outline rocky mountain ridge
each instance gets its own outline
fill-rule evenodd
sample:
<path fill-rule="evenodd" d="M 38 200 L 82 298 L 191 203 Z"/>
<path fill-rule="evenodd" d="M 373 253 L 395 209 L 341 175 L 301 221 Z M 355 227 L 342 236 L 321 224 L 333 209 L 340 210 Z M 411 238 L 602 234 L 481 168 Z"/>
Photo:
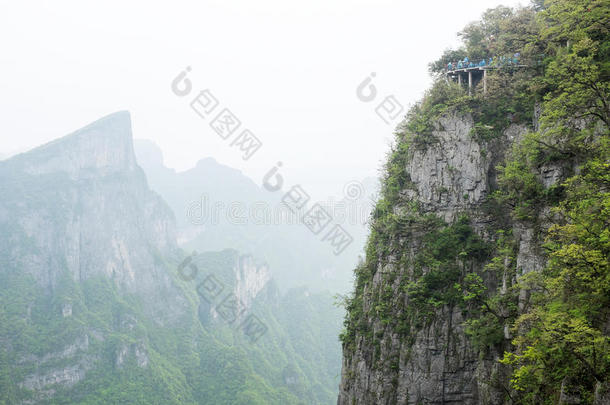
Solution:
<path fill-rule="evenodd" d="M 154 193 L 149 190 L 143 173 L 136 163 L 133 151 L 130 119 L 128 112 L 119 112 L 103 118 L 72 134 L 0 163 L 0 175 L 4 198 L 0 206 L 0 217 L 4 225 L 21 232 L 31 243 L 32 251 L 23 253 L 17 245 L 5 259 L 15 267 L 20 266 L 33 276 L 47 289 L 53 289 L 63 270 L 67 270 L 75 280 L 83 280 L 100 274 L 114 279 L 130 291 L 144 291 L 165 276 L 151 256 L 151 250 L 160 255 L 168 255 L 177 249 L 173 215 L 165 203 Z"/>
<path fill-rule="evenodd" d="M 335 384 L 326 376 L 338 374 L 339 346 L 336 337 L 341 318 L 328 295 L 306 296 L 300 292 L 279 293 L 268 266 L 233 250 L 200 253 L 194 258 L 200 267 L 198 277 L 183 277 L 178 270 L 186 255 L 176 244 L 175 215 L 161 197 L 149 189 L 145 174 L 137 164 L 133 148 L 129 113 L 119 112 L 103 118 L 74 133 L 33 150 L 0 162 L 0 303 L 0 404 L 93 403 L 153 403 L 176 404 L 217 403 L 324 403 L 335 396 Z M 210 292 L 209 276 L 213 276 L 217 290 Z M 295 322 L 302 322 L 303 332 L 296 334 Z M 330 366 L 317 358 L 334 358 Z"/>

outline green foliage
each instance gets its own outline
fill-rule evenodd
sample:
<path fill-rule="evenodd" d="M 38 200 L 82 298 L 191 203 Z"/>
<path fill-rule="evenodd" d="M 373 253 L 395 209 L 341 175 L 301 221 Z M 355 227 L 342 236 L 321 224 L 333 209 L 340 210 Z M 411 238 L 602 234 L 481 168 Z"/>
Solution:
<path fill-rule="evenodd" d="M 501 7 L 487 11 L 479 22 L 468 25 L 461 33 L 464 47 L 446 51 L 429 69 L 437 78 L 430 91 L 411 111 L 397 132 L 397 139 L 387 163 L 379 209 L 375 212 L 365 260 L 356 271 L 355 293 L 348 301 L 343 346 L 351 350 L 358 335 L 374 345 L 372 326 L 377 319 L 408 340 L 446 306 L 460 306 L 466 319 L 464 326 L 471 344 L 484 355 L 490 348 L 506 351 L 501 363 L 507 366 L 503 372 L 510 374 L 510 387 L 501 383 L 514 404 L 556 404 L 562 392 L 590 405 L 596 392 L 610 385 L 610 230 L 610 26 L 610 8 L 605 0 L 538 0 L 529 7 L 513 10 Z M 473 116 L 472 136 L 487 150 L 498 146 L 494 142 L 511 123 L 523 124 L 530 131 L 514 142 L 497 168 L 498 183 L 481 210 L 496 219 L 492 227 L 497 233 L 493 250 L 472 231 L 464 218 L 447 226 L 429 214 L 423 215 L 415 202 L 407 201 L 404 191 L 412 186 L 406 168 L 411 155 L 438 142 L 433 135 L 439 128 L 439 117 L 455 111 Z M 520 52 L 525 69 L 497 69 L 488 75 L 486 96 L 479 91 L 468 97 L 460 87 L 439 80 L 448 62 L 468 56 L 472 59 L 509 54 Z M 516 269 L 516 256 L 520 243 L 510 231 L 524 227 L 534 230 L 532 244 L 543 244 L 545 264 L 542 269 Z M 393 295 L 383 288 L 394 278 L 386 280 L 373 292 L 371 280 L 380 264 L 390 255 L 398 262 L 403 295 Z M 562 178 L 551 186 L 542 182 L 544 171 L 549 168 Z M 419 240 L 416 253 L 401 251 L 402 240 Z M 509 343 L 504 336 L 509 325 L 513 340 Z M 484 263 L 484 271 L 472 270 Z"/>
<path fill-rule="evenodd" d="M 515 248 L 510 234 L 506 235 L 504 231 L 499 230 L 497 234 L 496 246 L 493 257 L 485 267 L 484 274 L 488 280 L 501 280 L 500 284 L 495 291 L 489 291 L 485 285 L 483 277 L 477 274 L 473 274 L 466 278 L 462 288 L 466 300 L 471 303 L 465 325 L 465 332 L 469 336 L 471 344 L 483 354 L 488 348 L 501 345 L 504 341 L 504 328 L 512 323 L 518 315 L 517 301 L 520 287 L 512 282 L 516 274 L 515 263 Z"/>
<path fill-rule="evenodd" d="M 415 256 L 413 270 L 414 281 L 409 282 L 405 287 L 408 296 L 409 310 L 414 311 L 415 319 L 418 324 L 424 321 L 431 322 L 435 317 L 436 311 L 440 308 L 447 305 L 452 306 L 459 305 L 469 300 L 468 295 L 463 295 L 460 284 L 472 279 L 476 274 L 470 272 L 474 264 L 482 262 L 487 258 L 490 252 L 490 248 L 473 230 L 470 226 L 468 217 L 462 215 L 455 223 L 448 226 L 440 226 L 424 235 L 422 247 Z"/>
<path fill-rule="evenodd" d="M 499 6 L 485 12 L 480 20 L 467 25 L 458 35 L 462 38 L 463 46 L 455 50 L 446 50 L 440 59 L 430 64 L 430 71 L 435 74 L 439 74 L 445 71 L 447 63 L 460 60 L 467 56 L 474 61 L 492 57 L 511 56 L 517 52 L 521 52 L 523 58 L 529 63 L 528 56 L 538 54 L 538 47 L 532 47 L 532 42 L 537 38 L 538 30 L 535 21 L 535 11 L 530 8 L 521 8 L 516 10 L 503 6 Z"/>
<path fill-rule="evenodd" d="M 440 59 L 437 60 L 429 64 L 429 70 L 432 75 L 437 73 L 444 72 L 447 68 L 448 63 L 452 63 L 459 60 L 463 60 L 467 55 L 465 49 L 461 48 L 456 50 L 450 49 L 446 49 Z"/>
<path fill-rule="evenodd" d="M 405 145 L 411 145 L 417 149 L 424 150 L 429 146 L 437 142 L 437 140 L 433 135 L 433 131 L 441 128 L 434 128 L 439 117 L 453 109 L 467 108 L 469 98 L 464 89 L 457 84 L 453 83 L 446 83 L 444 79 L 437 79 L 431 88 L 425 94 L 421 102 L 417 103 L 411 108 L 407 114 L 405 122 L 400 125 L 397 131 L 399 146 L 403 137 L 407 141 Z"/>
<path fill-rule="evenodd" d="M 76 283 L 66 271 L 52 291 L 46 291 L 32 278 L 7 266 L 0 274 L 0 402 L 19 403 L 24 400 L 35 399 L 42 403 L 67 404 L 71 403 L 90 404 L 193 404 L 202 403 L 227 404 L 322 404 L 334 401 L 338 384 L 340 349 L 337 338 L 342 312 L 333 307 L 331 294 L 295 290 L 280 298 L 276 290 L 269 290 L 272 302 L 256 299 L 252 312 L 268 326 L 268 332 L 255 343 L 250 343 L 239 328 L 233 328 L 221 319 L 204 325 L 198 317 L 206 302 L 195 293 L 197 282 L 184 283 L 178 278 L 175 266 L 168 267 L 168 273 L 187 299 L 183 312 L 166 319 L 151 313 L 150 304 L 142 297 L 126 293 L 107 277 L 94 277 Z M 73 386 L 54 384 L 43 387 L 56 391 L 51 399 L 37 399 L 38 392 L 30 391 L 18 385 L 30 374 L 42 375 L 83 363 L 85 378 Z M 238 252 L 228 251 L 200 254 L 196 260 L 202 273 L 213 272 L 230 289 L 235 282 L 234 267 Z M 136 349 L 146 352 L 148 362 L 145 368 L 138 364 L 134 353 Z M 71 303 L 73 316 L 62 317 L 63 303 Z M 292 367 L 289 375 L 295 377 L 287 384 L 284 374 L 287 367 Z M 122 365 L 117 363 L 118 352 L 127 352 Z M 88 337 L 86 349 L 74 344 Z M 5 342 L 11 342 L 10 350 L 6 350 Z M 77 348 L 67 350 L 71 344 Z"/>
<path fill-rule="evenodd" d="M 511 382 L 522 404 L 551 404 L 557 402 L 562 391 L 579 398 L 580 403 L 592 403 L 595 390 L 608 383 L 610 372 L 610 340 L 606 326 L 610 315 L 610 250 L 608 229 L 610 214 L 610 166 L 608 93 L 608 28 L 601 22 L 608 19 L 608 7 L 599 1 L 575 1 L 553 0 L 544 2 L 544 9 L 536 16 L 540 29 L 540 38 L 548 55 L 543 76 L 536 81 L 542 100 L 539 131 L 524 138 L 501 170 L 501 196 L 519 220 L 536 221 L 544 207 L 552 207 L 551 225 L 546 235 L 547 264 L 541 273 L 532 273 L 519 279 L 519 286 L 531 295 L 523 312 L 514 323 L 514 349 L 506 352 L 502 362 L 514 368 Z M 537 180 L 540 166 L 551 163 L 562 168 L 569 174 L 571 165 L 579 166 L 563 184 L 544 189 Z"/>
<path fill-rule="evenodd" d="M 493 196 L 502 204 L 506 204 L 512 209 L 514 217 L 520 220 L 533 219 L 537 211 L 544 202 L 543 198 L 544 188 L 539 178 L 535 172 L 530 169 L 538 164 L 538 146 L 535 141 L 537 134 L 527 134 L 522 142 L 515 144 L 510 157 L 504 165 L 498 167 L 499 173 L 499 180 L 500 190 Z"/>
<path fill-rule="evenodd" d="M 485 12 L 480 21 L 469 24 L 460 34 L 463 40 L 463 47 L 455 51 L 447 50 L 440 59 L 431 64 L 431 70 L 438 78 L 443 75 L 448 61 L 459 60 L 451 57 L 464 55 L 476 61 L 493 57 L 511 56 L 518 51 L 521 55 L 520 63 L 529 66 L 525 69 L 507 66 L 488 72 L 487 85 L 487 93 L 484 95 L 479 85 L 472 97 L 456 94 L 429 110 L 434 112 L 434 108 L 443 110 L 448 106 L 472 113 L 475 124 L 472 133 L 477 140 L 484 142 L 496 138 L 512 123 L 530 124 L 532 120 L 534 103 L 541 97 L 537 90 L 538 83 L 532 79 L 539 75 L 543 51 L 543 45 L 538 42 L 539 28 L 536 22 L 536 14 L 532 8 L 509 9 L 503 5 Z M 422 117 L 423 120 L 439 116 L 432 113 Z"/>
<path fill-rule="evenodd" d="M 546 247 L 549 252 L 549 259 L 547 267 L 528 289 L 532 290 L 532 300 L 535 304 L 516 321 L 515 328 L 519 333 L 513 344 L 520 350 L 506 354 L 503 361 L 516 368 L 512 381 L 515 388 L 522 392 L 525 403 L 551 403 L 549 399 L 555 397 L 561 386 L 568 387 L 587 403 L 592 403 L 592 395 L 597 385 L 606 382 L 610 373 L 610 340 L 605 327 L 610 316 L 610 222 L 610 166 L 607 162 L 608 148 L 606 140 L 603 151 L 603 159 L 593 158 L 583 167 L 581 174 L 572 177 L 566 181 L 567 197 L 553 210 L 560 219 L 549 231 Z"/>
<path fill-rule="evenodd" d="M 417 229 L 419 234 L 423 234 L 422 243 L 412 261 L 405 264 L 402 271 L 411 276 L 407 277 L 403 273 L 401 281 L 401 292 L 407 296 L 408 302 L 406 308 L 399 304 L 403 298 L 402 294 L 397 294 L 393 287 L 393 281 L 396 275 L 390 275 L 382 289 L 374 292 L 369 298 L 371 309 L 368 313 L 363 310 L 364 286 L 370 283 L 376 263 L 362 263 L 356 271 L 357 278 L 355 291 L 352 297 L 345 300 L 347 312 L 345 328 L 340 337 L 345 350 L 353 350 L 356 336 L 364 336 L 373 343 L 375 341 L 371 331 L 371 322 L 373 318 L 380 320 L 382 324 L 390 325 L 404 337 L 409 338 L 411 330 L 419 328 L 433 321 L 439 309 L 444 307 L 467 306 L 469 298 L 463 294 L 461 283 L 472 278 L 474 266 L 485 261 L 491 252 L 491 246 L 475 233 L 467 216 L 461 216 L 452 224 L 447 224 L 433 215 L 421 215 L 415 210 L 409 216 L 410 220 L 400 223 L 404 228 Z M 386 228 L 384 232 L 400 232 L 401 228 Z M 378 238 L 379 232 L 373 231 L 372 235 Z M 373 240 L 369 239 L 369 247 Z"/>

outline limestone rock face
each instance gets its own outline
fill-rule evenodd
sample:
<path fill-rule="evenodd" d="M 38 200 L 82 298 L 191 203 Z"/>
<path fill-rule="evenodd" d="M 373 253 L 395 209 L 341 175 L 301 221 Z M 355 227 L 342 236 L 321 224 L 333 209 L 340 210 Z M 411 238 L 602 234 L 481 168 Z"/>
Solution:
<path fill-rule="evenodd" d="M 176 249 L 173 214 L 163 201 L 148 188 L 144 174 L 136 163 L 133 150 L 130 119 L 128 112 L 120 112 L 105 117 L 74 133 L 0 163 L 0 190 L 3 197 L 0 203 L 0 227 L 16 233 L 8 237 L 16 238 L 18 233 L 29 240 L 29 249 L 25 249 L 23 244 L 10 243 L 9 262 L 31 274 L 39 283 L 50 291 L 57 285 L 60 273 L 66 268 L 75 280 L 84 280 L 97 275 L 107 276 L 130 291 L 147 291 L 164 276 L 153 259 L 151 250 L 166 254 Z M 66 307 L 65 316 L 72 312 Z"/>
<path fill-rule="evenodd" d="M 200 319 L 206 324 L 213 320 L 219 324 L 230 323 L 239 323 L 252 312 L 255 301 L 264 302 L 271 306 L 277 305 L 278 298 L 276 285 L 268 266 L 264 263 L 259 263 L 252 255 L 242 255 L 230 248 L 220 252 L 197 255 L 193 257 L 193 263 L 202 272 L 197 283 L 201 299 L 199 310 Z M 204 269 L 209 268 L 208 260 L 211 255 L 222 255 L 228 263 L 214 272 L 208 272 Z M 233 310 L 228 310 L 228 302 L 233 306 Z M 208 292 L 213 288 L 218 294 Z"/>
<path fill-rule="evenodd" d="M 473 124 L 471 117 L 459 117 L 454 114 L 440 118 L 438 128 L 433 135 L 439 142 L 418 153 L 414 153 L 406 168 L 416 188 L 406 190 L 407 196 L 415 199 L 422 203 L 426 210 L 433 211 L 451 221 L 455 212 L 480 204 L 487 194 L 488 190 L 488 173 L 493 160 L 486 153 L 483 148 L 470 134 Z"/>
<path fill-rule="evenodd" d="M 236 266 L 235 270 L 236 284 L 235 282 L 234 292 L 235 296 L 248 308 L 250 308 L 252 302 L 257 296 L 266 286 L 271 279 L 271 273 L 266 265 L 264 264 L 257 265 L 252 256 L 241 256 Z"/>
<path fill-rule="evenodd" d="M 34 317 L 62 318 L 72 329 L 62 346 L 35 354 L 24 354 L 19 339 L 0 342 L 0 348 L 16 354 L 19 370 L 26 370 L 15 376 L 20 388 L 33 391 L 37 399 L 51 398 L 58 387 L 73 387 L 104 359 L 100 344 L 113 330 L 98 331 L 83 322 L 84 303 L 89 297 L 71 296 L 67 289 L 72 285 L 86 286 L 88 282 L 103 280 L 113 284 L 122 293 L 135 295 L 143 302 L 148 316 L 160 325 L 173 322 L 182 311 L 178 292 L 160 258 L 175 255 L 176 249 L 173 214 L 161 198 L 149 189 L 144 174 L 137 164 L 133 150 L 130 118 L 128 112 L 119 112 L 101 119 L 76 132 L 30 151 L 0 162 L 0 241 L 2 262 L 0 276 L 4 281 L 26 276 L 33 280 L 42 296 L 26 296 L 28 308 L 22 320 L 29 325 Z M 148 350 L 144 341 L 119 349 L 116 358 L 117 368 L 132 356 L 138 367 L 145 368 L 149 365 Z M 126 312 L 117 318 L 114 328 L 129 333 L 138 321 Z M 56 339 L 54 335 L 28 337 L 39 339 L 42 345 Z M 49 302 L 48 306 L 37 305 L 39 301 Z"/>
<path fill-rule="evenodd" d="M 135 170 L 136 162 L 133 147 L 130 114 L 126 111 L 121 111 L 104 117 L 73 133 L 24 153 L 18 155 L 6 161 L 7 165 L 17 171 L 21 171 L 31 175 L 51 174 L 61 172 L 67 174 L 72 180 L 106 176 L 113 173 L 118 173 Z"/>
<path fill-rule="evenodd" d="M 503 378 L 496 360 L 503 354 L 492 351 L 482 358 L 469 342 L 463 327 L 464 317 L 458 308 L 439 307 L 433 320 L 422 326 L 412 326 L 407 339 L 388 323 L 369 315 L 365 319 L 370 328 L 369 337 L 357 333 L 352 347 L 344 347 L 341 384 L 338 405 L 371 404 L 503 404 L 505 393 L 491 382 Z M 408 173 L 409 185 L 399 193 L 402 201 L 417 201 L 424 212 L 435 214 L 449 223 L 463 213 L 468 214 L 477 233 L 484 238 L 490 234 L 487 224 L 492 214 L 481 209 L 487 196 L 496 185 L 496 167 L 503 159 L 509 147 L 529 129 L 523 125 L 511 125 L 497 138 L 487 141 L 478 140 L 472 135 L 473 119 L 469 114 L 451 113 L 439 118 L 432 135 L 436 140 L 424 149 L 410 148 L 408 163 L 404 169 Z M 362 310 L 366 315 L 373 306 L 378 305 L 380 296 L 391 297 L 387 303 L 393 310 L 391 317 L 398 317 L 409 305 L 408 297 L 401 291 L 400 280 L 408 277 L 409 269 L 391 253 L 377 266 L 371 281 L 364 284 Z M 515 222 L 513 231 L 521 239 L 516 263 L 521 274 L 540 269 L 544 264 L 533 230 Z M 421 234 L 392 241 L 392 249 L 399 249 L 411 260 L 421 245 Z M 549 186 L 560 177 L 555 168 L 547 168 L 540 172 L 545 185 Z M 502 285 L 502 280 L 485 280 L 492 289 Z M 370 336 L 375 337 L 372 345 Z"/>

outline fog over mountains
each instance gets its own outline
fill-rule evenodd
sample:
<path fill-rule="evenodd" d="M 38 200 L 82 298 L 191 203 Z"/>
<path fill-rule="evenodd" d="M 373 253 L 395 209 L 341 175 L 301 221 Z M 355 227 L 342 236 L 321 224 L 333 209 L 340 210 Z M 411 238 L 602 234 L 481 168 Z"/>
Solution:
<path fill-rule="evenodd" d="M 135 148 L 138 162 L 146 173 L 151 188 L 159 193 L 176 214 L 178 241 L 184 249 L 200 251 L 233 248 L 249 253 L 269 263 L 279 284 L 284 287 L 307 285 L 313 288 L 344 292 L 351 288 L 352 272 L 362 251 L 366 237 L 368 219 L 377 187 L 377 181 L 371 178 L 346 184 L 344 188 L 344 195 L 331 197 L 322 203 L 330 214 L 353 236 L 353 242 L 339 255 L 335 255 L 331 245 L 320 241 L 282 201 L 285 191 L 272 192 L 257 184 L 239 171 L 220 164 L 210 157 L 200 160 L 194 168 L 183 172 L 178 172 L 164 166 L 162 152 L 154 143 L 144 140 L 135 140 Z"/>
<path fill-rule="evenodd" d="M 331 403 L 336 399 L 341 348 L 337 339 L 343 312 L 334 306 L 331 293 L 311 291 L 306 287 L 279 290 L 272 267 L 254 255 L 201 243 L 198 255 L 181 249 L 176 240 L 176 216 L 160 195 L 151 190 L 134 154 L 129 112 L 112 114 L 60 139 L 0 162 L 0 303 L 0 403 L 130 403 L 201 404 Z M 257 188 L 237 172 L 205 160 L 180 182 L 174 181 L 181 192 L 191 175 L 204 180 L 192 186 L 195 192 L 202 183 L 212 194 L 214 185 L 233 182 L 234 186 Z M 165 169 L 167 176 L 183 177 Z M 178 229 L 184 229 L 186 223 L 178 221 Z M 179 194 L 170 204 L 179 204 Z"/>

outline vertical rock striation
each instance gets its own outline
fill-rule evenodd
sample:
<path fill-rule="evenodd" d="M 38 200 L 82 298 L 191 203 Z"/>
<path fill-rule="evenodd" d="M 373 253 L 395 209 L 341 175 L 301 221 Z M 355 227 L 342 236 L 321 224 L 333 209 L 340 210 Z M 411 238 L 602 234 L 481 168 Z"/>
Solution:
<path fill-rule="evenodd" d="M 73 292 L 106 279 L 125 295 L 134 294 L 145 304 L 146 314 L 160 324 L 169 323 L 181 310 L 176 290 L 160 257 L 176 254 L 173 213 L 159 197 L 149 189 L 143 171 L 137 166 L 133 150 L 130 117 L 127 112 L 119 112 L 105 117 L 74 133 L 7 160 L 0 162 L 0 237 L 2 249 L 0 276 L 5 283 L 20 283 L 31 279 L 36 285 L 26 287 L 35 294 L 8 300 L 11 305 L 26 301 L 27 312 L 22 315 L 27 326 L 46 318 L 66 326 L 54 331 L 52 322 L 36 330 L 34 335 L 19 336 L 0 348 L 19 358 L 15 377 L 19 388 L 35 392 L 35 399 L 51 398 L 59 387 L 69 388 L 84 379 L 89 371 L 99 365 L 104 355 L 100 348 L 107 335 L 126 328 L 120 318 L 128 316 L 115 309 L 116 328 L 100 332 L 94 322 L 86 323 L 86 305 L 93 307 L 111 303 L 95 303 L 95 289 L 92 298 Z M 145 368 L 149 362 L 144 342 L 138 341 L 116 352 L 117 367 L 133 354 L 138 367 Z M 32 354 L 34 346 L 41 354 Z"/>
<path fill-rule="evenodd" d="M 357 275 L 356 291 L 348 317 L 347 334 L 344 339 L 342 372 L 338 405 L 368 404 L 502 404 L 507 394 L 499 382 L 507 379 L 497 365 L 502 343 L 483 354 L 474 347 L 465 333 L 464 323 L 467 313 L 458 305 L 441 303 L 420 319 L 416 314 L 422 312 L 416 301 L 409 293 L 417 281 L 433 270 L 420 263 L 424 240 L 431 230 L 424 220 L 414 225 L 406 214 L 413 205 L 417 206 L 419 218 L 433 215 L 447 224 L 455 223 L 460 216 L 467 215 L 469 225 L 485 244 L 494 240 L 494 231 L 490 225 L 501 213 L 486 205 L 487 197 L 497 185 L 496 166 L 503 160 L 506 150 L 529 129 L 525 126 L 513 124 L 496 137 L 489 140 L 478 139 L 473 135 L 474 122 L 468 113 L 446 113 L 435 122 L 430 141 L 424 148 L 410 143 L 406 162 L 401 170 L 407 181 L 390 210 L 398 225 L 394 228 L 383 226 L 377 218 L 371 227 L 383 241 L 367 260 L 372 262 L 370 273 L 367 277 Z M 514 232 L 520 240 L 516 261 L 521 274 L 540 269 L 544 262 L 533 230 L 520 223 L 513 223 Z M 484 274 L 485 260 L 468 260 L 468 271 L 481 274 L 487 287 L 494 290 L 507 281 Z M 550 186 L 559 178 L 552 167 L 540 173 Z M 511 337 L 506 330 L 504 339 Z"/>
<path fill-rule="evenodd" d="M 23 245 L 13 243 L 7 259 L 12 267 L 22 269 L 32 276 L 48 291 L 52 291 L 63 271 L 67 270 L 75 280 L 85 280 L 97 275 L 104 275 L 112 279 L 129 291 L 146 293 L 165 276 L 154 258 L 154 254 L 167 254 L 176 249 L 173 214 L 163 201 L 148 188 L 144 174 L 137 165 L 133 149 L 130 117 L 128 112 L 118 112 L 105 117 L 74 133 L 0 163 L 0 187 L 4 197 L 0 203 L 0 226 L 16 233 L 7 238 L 15 237 L 18 231 L 29 240 L 29 250 L 25 251 Z"/>

